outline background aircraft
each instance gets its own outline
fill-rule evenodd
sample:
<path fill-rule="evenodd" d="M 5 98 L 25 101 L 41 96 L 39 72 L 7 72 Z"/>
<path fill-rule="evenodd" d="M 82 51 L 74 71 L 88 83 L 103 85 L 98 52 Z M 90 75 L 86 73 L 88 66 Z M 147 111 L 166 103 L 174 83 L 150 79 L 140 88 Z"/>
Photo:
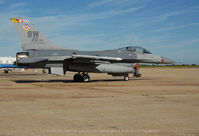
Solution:
<path fill-rule="evenodd" d="M 126 47 L 121 48 L 113 50 L 95 51 L 82 51 L 70 49 L 64 49 L 60 47 L 55 46 L 46 38 L 41 34 L 39 30 L 35 28 L 35 26 L 30 23 L 30 21 L 24 18 L 11 18 L 11 19 L 22 42 L 22 48 L 24 52 L 17 52 L 16 64 L 19 66 L 29 66 L 35 68 L 49 68 L 49 73 L 64 76 L 67 71 L 73 71 L 78 73 L 74 75 L 74 81 L 83 81 L 85 82 L 91 80 L 88 74 L 89 72 L 100 73 L 107 73 L 113 76 L 123 76 L 125 80 L 129 80 L 129 73 L 133 73 L 133 74 L 138 77 L 142 75 L 138 73 L 138 63 L 153 63 L 160 64 L 158 63 L 166 64 L 170 64 L 174 62 L 166 58 L 151 54 L 149 51 L 141 47 L 132 46 Z"/>
<path fill-rule="evenodd" d="M 32 69 L 31 67 L 25 66 L 17 66 L 16 63 L 16 56 L 15 58 L 10 56 L 8 57 L 0 57 L 0 69 L 3 69 L 4 71 L 4 73 L 8 73 L 12 71 L 14 69 L 22 69 L 20 70 L 28 69 Z M 35 74 L 37 74 L 37 70 L 33 69 L 34 71 Z"/>
<path fill-rule="evenodd" d="M 4 72 L 7 73 L 11 72 L 13 68 L 22 68 L 20 66 L 14 65 L 14 62 L 16 62 L 16 58 L 12 57 L 0 57 L 0 69 L 4 69 Z"/>

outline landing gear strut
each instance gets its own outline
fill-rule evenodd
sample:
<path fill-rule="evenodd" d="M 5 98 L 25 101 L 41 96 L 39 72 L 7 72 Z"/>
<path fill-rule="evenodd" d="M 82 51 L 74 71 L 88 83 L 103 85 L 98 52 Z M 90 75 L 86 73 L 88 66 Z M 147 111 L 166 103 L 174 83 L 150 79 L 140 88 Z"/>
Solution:
<path fill-rule="evenodd" d="M 141 77 L 141 73 L 139 73 L 139 68 L 138 70 L 139 64 L 140 63 L 136 63 L 134 66 L 134 71 L 135 69 L 134 76 L 135 77 Z"/>
<path fill-rule="evenodd" d="M 141 73 L 139 73 L 138 67 L 137 70 L 136 68 L 133 76 L 136 77 L 141 77 Z"/>
<path fill-rule="evenodd" d="M 79 74 L 75 74 L 73 78 L 74 81 L 77 82 L 89 82 L 90 80 L 90 78 L 88 74 L 82 73 L 77 73 Z"/>
<path fill-rule="evenodd" d="M 134 75 L 134 77 L 141 77 L 141 73 L 135 72 Z"/>

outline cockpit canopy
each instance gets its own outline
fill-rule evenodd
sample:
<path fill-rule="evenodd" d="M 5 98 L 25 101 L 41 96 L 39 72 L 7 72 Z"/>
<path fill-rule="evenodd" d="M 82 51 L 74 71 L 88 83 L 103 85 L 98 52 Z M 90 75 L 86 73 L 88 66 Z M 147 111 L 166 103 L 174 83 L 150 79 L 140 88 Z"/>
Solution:
<path fill-rule="evenodd" d="M 139 53 L 143 53 L 150 54 L 152 53 L 147 50 L 141 47 L 135 46 L 129 46 L 127 47 L 121 48 L 123 49 L 134 52 Z"/>

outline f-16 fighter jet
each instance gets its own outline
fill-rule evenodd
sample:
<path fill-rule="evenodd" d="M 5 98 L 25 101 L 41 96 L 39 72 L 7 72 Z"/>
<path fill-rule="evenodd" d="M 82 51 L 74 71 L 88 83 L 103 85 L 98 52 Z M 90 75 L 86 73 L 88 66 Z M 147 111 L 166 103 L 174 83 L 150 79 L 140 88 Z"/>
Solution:
<path fill-rule="evenodd" d="M 42 34 L 28 19 L 23 18 L 19 17 L 20 18 L 10 18 L 13 23 L 20 38 L 22 43 L 22 48 L 24 52 L 18 52 L 16 55 L 16 64 L 19 66 L 26 66 L 34 68 L 49 68 L 49 73 L 64 76 L 68 70 L 69 71 L 78 72 L 73 76 L 74 81 L 86 82 L 90 81 L 90 77 L 87 73 L 106 73 L 113 76 L 123 76 L 125 81 L 129 80 L 129 74 L 132 73 L 137 77 L 140 77 L 141 75 L 138 71 L 138 63 L 169 64 L 173 63 L 173 61 L 164 57 L 161 57 L 153 54 L 147 50 L 141 47 L 133 46 L 125 47 L 117 49 L 100 51 L 83 51 L 72 49 L 64 49 L 54 45 L 46 38 Z"/>

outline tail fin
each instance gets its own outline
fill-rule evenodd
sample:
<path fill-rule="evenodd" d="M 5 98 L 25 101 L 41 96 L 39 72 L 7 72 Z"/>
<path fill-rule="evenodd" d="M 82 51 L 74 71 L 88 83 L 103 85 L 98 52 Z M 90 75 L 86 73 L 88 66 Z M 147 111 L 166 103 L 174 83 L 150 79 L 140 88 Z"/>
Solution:
<path fill-rule="evenodd" d="M 51 42 L 41 34 L 39 30 L 33 25 L 30 22 L 30 21 L 24 18 L 18 17 L 20 18 L 10 18 L 13 23 L 20 38 L 22 43 L 22 49 L 25 50 L 50 50 L 57 49 L 57 47 L 53 46 Z"/>

